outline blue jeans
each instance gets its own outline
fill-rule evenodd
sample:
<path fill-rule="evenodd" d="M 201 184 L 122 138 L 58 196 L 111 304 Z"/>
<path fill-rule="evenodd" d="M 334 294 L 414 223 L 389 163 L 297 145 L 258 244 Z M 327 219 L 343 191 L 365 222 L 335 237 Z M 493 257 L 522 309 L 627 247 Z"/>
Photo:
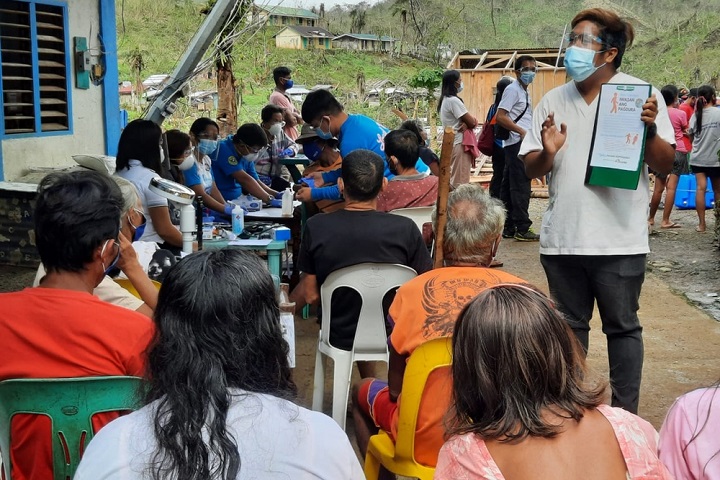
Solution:
<path fill-rule="evenodd" d="M 644 352 L 641 327 L 637 313 L 641 288 L 644 281 L 646 254 L 634 255 L 598 256 L 566 255 L 541 255 L 541 261 L 547 277 L 551 294 L 559 310 L 564 314 L 569 325 L 586 352 L 588 348 L 590 326 L 595 300 L 597 302 L 602 324 L 602 331 L 606 335 L 613 406 L 620 407 L 637 414 Z"/>

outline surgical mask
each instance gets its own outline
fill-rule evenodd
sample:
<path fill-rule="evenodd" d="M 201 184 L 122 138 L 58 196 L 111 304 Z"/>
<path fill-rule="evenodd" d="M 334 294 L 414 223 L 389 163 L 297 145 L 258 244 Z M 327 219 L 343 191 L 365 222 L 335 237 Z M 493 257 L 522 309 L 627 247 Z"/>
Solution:
<path fill-rule="evenodd" d="M 426 138 L 428 139 L 425 139 L 424 144 L 426 147 L 430 147 L 430 138 Z"/>
<path fill-rule="evenodd" d="M 182 161 L 178 166 L 179 170 L 184 171 L 190 170 L 194 165 L 196 160 L 194 156 L 194 155 L 191 154 Z"/>
<path fill-rule="evenodd" d="M 285 89 L 289 89 L 293 87 L 294 83 L 295 82 L 291 79 L 287 79 L 289 80 L 285 80 Z"/>
<path fill-rule="evenodd" d="M 275 137 L 277 137 L 281 135 L 284 124 L 284 122 L 280 122 L 282 123 L 276 123 L 271 126 L 268 130 L 269 133 Z"/>
<path fill-rule="evenodd" d="M 312 161 L 316 161 L 319 157 L 324 147 L 321 148 L 316 142 L 311 142 L 303 145 L 303 151 L 306 157 Z"/>
<path fill-rule="evenodd" d="M 208 155 L 215 151 L 217 147 L 217 140 L 200 139 L 198 146 L 199 152 L 204 155 Z"/>
<path fill-rule="evenodd" d="M 457 92 L 459 93 L 463 91 L 464 87 L 464 83 L 462 82 L 460 82 L 460 86 L 457 88 Z"/>
<path fill-rule="evenodd" d="M 159 147 L 160 155 L 160 163 L 164 163 L 165 159 L 165 156 L 164 151 L 162 146 Z"/>
<path fill-rule="evenodd" d="M 108 242 L 112 242 L 117 245 L 117 253 L 115 257 L 108 267 L 106 269 L 104 262 L 101 261 L 104 271 L 104 275 L 108 275 L 115 267 L 120 257 L 120 248 L 116 241 L 111 240 L 107 240 L 103 246 L 101 253 L 101 258 L 104 254 L 104 252 L 108 244 Z"/>
<path fill-rule="evenodd" d="M 594 65 L 594 58 L 596 54 L 601 52 L 590 49 L 574 46 L 566 48 L 564 64 L 568 74 L 575 82 L 582 82 L 593 74 L 600 68 L 606 64 L 604 63 L 596 68 Z"/>
<path fill-rule="evenodd" d="M 525 86 L 530 85 L 533 81 L 537 73 L 533 72 L 521 72 L 520 76 L 520 80 Z"/>
<path fill-rule="evenodd" d="M 315 130 L 315 132 L 318 136 L 319 138 L 324 140 L 328 140 L 333 138 L 333 133 L 328 130 L 328 132 L 323 131 L 321 128 L 323 120 L 328 119 L 328 127 L 329 129 L 330 123 L 330 121 L 328 117 L 322 117 L 321 121 L 319 125 Z"/>
<path fill-rule="evenodd" d="M 246 155 L 244 155 L 245 159 L 249 161 L 254 162 L 258 159 L 259 155 L 259 152 L 254 152 L 256 153 L 249 153 Z"/>
<path fill-rule="evenodd" d="M 127 218 L 128 222 L 135 230 L 133 235 L 132 242 L 139 241 L 142 236 L 144 232 L 146 227 L 147 221 L 144 215 L 141 211 L 136 208 L 132 208 L 136 213 L 140 214 L 143 219 L 143 221 L 140 225 L 136 226 L 133 224 L 129 214 Z"/>
<path fill-rule="evenodd" d="M 146 223 L 143 223 L 143 224 L 137 227 L 133 236 L 133 242 L 139 241 L 142 236 L 144 232 L 146 227 Z"/>

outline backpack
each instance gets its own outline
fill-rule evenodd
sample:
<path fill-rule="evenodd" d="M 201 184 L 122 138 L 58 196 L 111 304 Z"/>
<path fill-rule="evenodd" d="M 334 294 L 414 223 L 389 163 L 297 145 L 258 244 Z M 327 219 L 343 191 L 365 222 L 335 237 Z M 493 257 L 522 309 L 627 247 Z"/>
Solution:
<path fill-rule="evenodd" d="M 486 121 L 483 125 L 479 135 L 477 145 L 481 153 L 487 156 L 492 156 L 495 143 L 495 128 L 497 112 L 497 107 L 494 103 L 489 109 Z"/>

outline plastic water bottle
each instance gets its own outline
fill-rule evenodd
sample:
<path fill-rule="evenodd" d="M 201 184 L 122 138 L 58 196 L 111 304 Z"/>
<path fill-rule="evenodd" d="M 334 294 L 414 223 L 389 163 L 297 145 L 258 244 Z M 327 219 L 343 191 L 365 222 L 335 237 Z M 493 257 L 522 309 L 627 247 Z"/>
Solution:
<path fill-rule="evenodd" d="M 293 210 L 293 191 L 289 186 L 284 192 L 282 196 L 282 200 L 281 213 L 282 216 L 292 216 Z"/>
<path fill-rule="evenodd" d="M 244 212 L 242 208 L 237 204 L 232 211 L 232 233 L 239 236 L 242 232 L 244 228 Z"/>
<path fill-rule="evenodd" d="M 280 317 L 281 329 L 283 337 L 287 343 L 289 348 L 288 355 L 288 360 L 291 368 L 295 368 L 295 357 L 296 345 L 294 319 L 295 303 L 289 301 L 289 284 L 281 282 L 278 294 L 278 300 L 280 311 Z"/>

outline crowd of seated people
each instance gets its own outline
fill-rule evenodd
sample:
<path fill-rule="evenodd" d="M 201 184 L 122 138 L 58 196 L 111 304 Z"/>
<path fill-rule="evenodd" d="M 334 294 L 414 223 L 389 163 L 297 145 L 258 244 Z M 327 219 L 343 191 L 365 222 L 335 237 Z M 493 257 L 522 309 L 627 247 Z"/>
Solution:
<path fill-rule="evenodd" d="M 1 295 L 5 310 L 0 315 L 0 339 L 8 357 L 1 363 L 0 378 L 137 375 L 149 378 L 144 408 L 106 424 L 118 414 L 99 414 L 93 425 L 99 432 L 87 448 L 75 479 L 149 478 L 271 478 L 280 471 L 283 478 L 364 478 L 350 440 L 330 417 L 295 405 L 296 390 L 279 321 L 279 311 L 271 276 L 255 254 L 230 249 L 189 255 L 171 269 L 164 280 L 151 323 L 145 316 L 110 304 L 90 294 L 120 258 L 121 218 L 128 215 L 121 189 L 128 184 L 94 171 L 49 175 L 40 186 L 35 216 L 39 251 L 47 272 L 38 287 Z M 480 186 L 462 185 L 449 195 L 445 230 L 444 267 L 431 271 L 424 247 L 404 258 L 363 258 L 358 261 L 401 262 L 422 273 L 399 289 L 388 311 L 391 323 L 388 383 L 368 377 L 354 388 L 353 407 L 358 447 L 364 454 L 369 436 L 381 429 L 396 436 L 406 361 L 421 343 L 436 337 L 453 337 L 453 368 L 432 378 L 417 422 L 415 455 L 418 463 L 436 467 L 436 478 L 710 478 L 718 471 L 716 431 L 720 411 L 714 401 L 718 385 L 691 392 L 672 406 L 659 437 L 651 425 L 633 414 L 603 404 L 608 386 L 585 371 L 582 349 L 549 299 L 515 275 L 488 268 L 501 240 L 505 209 Z M 347 156 L 340 185 L 348 200 L 345 210 L 311 219 L 302 292 L 318 292 L 320 271 L 323 259 L 336 258 L 346 241 L 333 235 L 322 241 L 320 221 L 338 215 L 364 217 L 339 224 L 349 237 L 364 229 L 398 246 L 378 246 L 378 252 L 413 243 L 409 239 L 397 242 L 404 228 L 410 236 L 420 235 L 401 217 L 395 232 L 372 207 L 383 180 L 381 159 L 370 151 L 356 151 Z M 13 419 L 14 439 L 24 439 L 12 453 L 14 478 L 45 478 L 51 468 L 50 445 L 36 439 L 47 437 L 48 424 L 40 417 L 24 416 Z M 351 331 L 341 325 L 339 343 L 350 349 Z M 87 341 L 96 345 L 91 356 L 83 346 Z M 77 313 L 88 309 L 95 313 L 91 319 Z M 74 232 L 58 238 L 57 232 Z"/>
<path fill-rule="evenodd" d="M 0 379 L 109 376 L 144 376 L 147 386 L 140 410 L 121 416 L 116 412 L 99 414 L 92 422 L 97 434 L 86 450 L 75 479 L 215 479 L 276 478 L 363 479 L 364 475 L 351 439 L 364 458 L 371 436 L 382 430 L 396 440 L 403 398 L 406 364 L 420 345 L 434 338 L 452 337 L 452 367 L 432 374 L 425 389 L 415 432 L 415 462 L 434 468 L 437 479 L 720 479 L 720 402 L 715 402 L 718 384 L 690 392 L 673 405 L 659 434 L 639 416 L 605 405 L 609 385 L 586 371 L 583 349 L 550 299 L 516 275 L 491 268 L 501 241 L 506 212 L 480 185 L 458 184 L 448 195 L 441 251 L 444 266 L 435 269 L 419 229 L 411 219 L 386 213 L 399 208 L 434 205 L 438 194 L 438 158 L 425 144 L 424 131 L 412 120 L 392 132 L 366 116 L 348 114 L 329 91 L 311 93 L 302 108 L 305 123 L 295 142 L 286 132 L 283 110 L 270 104 L 263 109 L 261 124 L 246 123 L 226 139 L 219 139 L 219 125 L 207 117 L 196 120 L 187 134 L 143 120 L 132 121 L 121 134 L 115 176 L 92 171 L 50 174 L 40 184 L 34 216 L 38 251 L 42 262 L 34 288 L 0 295 L 0 350 Z M 389 362 L 386 376 L 373 364 L 358 362 L 361 381 L 353 386 L 351 410 L 356 431 L 352 439 L 328 416 L 299 406 L 272 278 L 256 254 L 231 249 L 193 253 L 178 261 L 174 254 L 183 242 L 167 201 L 148 189 L 149 179 L 166 174 L 192 189 L 215 215 L 230 215 L 233 200 L 247 193 L 268 202 L 279 197 L 289 178 L 277 160 L 300 150 L 314 163 L 304 173 L 313 182 L 297 191 L 296 199 L 315 203 L 321 213 L 307 220 L 297 260 L 302 275 L 289 298 L 298 305 L 319 304 L 321 286 L 334 270 L 365 262 L 403 264 L 419 275 L 401 286 L 387 304 Z M 51 479 L 52 462 L 48 419 L 21 414 L 13 419 L 12 479 Z M 330 344 L 344 350 L 352 350 L 362 300 L 349 288 L 333 294 Z M 113 281 L 116 276 L 130 280 L 141 298 L 132 296 Z M 439 226 L 435 212 L 431 221 L 436 234 Z M 163 282 L 159 293 L 151 278 Z M 382 469 L 380 478 L 394 478 Z"/>

